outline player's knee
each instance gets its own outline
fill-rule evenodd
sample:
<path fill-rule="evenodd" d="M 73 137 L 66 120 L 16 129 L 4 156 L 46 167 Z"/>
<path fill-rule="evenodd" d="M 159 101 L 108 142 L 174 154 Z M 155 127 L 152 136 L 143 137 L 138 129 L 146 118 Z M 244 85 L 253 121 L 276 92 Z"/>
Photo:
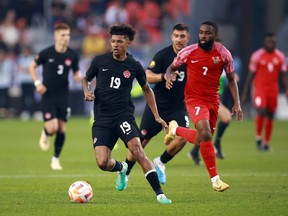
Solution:
<path fill-rule="evenodd" d="M 265 116 L 266 114 L 266 109 L 262 108 L 258 108 L 257 111 L 258 114 L 262 116 Z"/>
<path fill-rule="evenodd" d="M 107 171 L 108 169 L 108 161 L 106 160 L 97 159 L 97 164 L 100 169 L 104 171 Z"/>
<path fill-rule="evenodd" d="M 200 140 L 206 142 L 207 141 L 211 141 L 212 139 L 212 134 L 210 130 L 204 129 L 200 131 Z"/>
<path fill-rule="evenodd" d="M 268 112 L 267 111 L 266 116 L 268 119 L 273 119 L 274 117 L 274 112 Z"/>

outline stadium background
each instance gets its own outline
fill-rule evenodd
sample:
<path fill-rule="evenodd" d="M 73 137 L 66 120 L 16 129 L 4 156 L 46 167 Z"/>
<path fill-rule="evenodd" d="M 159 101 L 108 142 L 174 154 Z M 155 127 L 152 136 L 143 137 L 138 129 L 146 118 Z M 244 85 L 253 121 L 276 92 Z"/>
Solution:
<path fill-rule="evenodd" d="M 80 66 L 83 75 L 89 64 L 91 57 L 109 50 L 109 43 L 107 30 L 110 25 L 117 22 L 129 23 L 137 29 L 137 36 L 130 51 L 133 56 L 139 60 L 145 68 L 156 51 L 171 43 L 170 38 L 171 29 L 174 24 L 181 22 L 187 23 L 191 31 L 191 43 L 197 42 L 197 34 L 200 23 L 206 20 L 216 21 L 220 28 L 220 36 L 225 44 L 231 51 L 237 61 L 237 67 L 241 75 L 239 86 L 241 92 L 247 73 L 247 67 L 251 52 L 262 46 L 263 37 L 266 32 L 275 32 L 278 39 L 278 48 L 288 55 L 288 44 L 285 40 L 288 36 L 288 2 L 284 0 L 196 0 L 113 0 L 9 0 L 0 0 L 0 55 L 4 56 L 2 62 L 6 62 L 7 67 L 1 67 L 0 74 L 0 89 L 8 89 L 9 100 L 4 105 L 0 103 L 0 118 L 19 117 L 23 119 L 29 118 L 23 109 L 21 98 L 23 94 L 18 68 L 19 59 L 26 48 L 31 49 L 31 56 L 53 43 L 52 27 L 58 21 L 68 22 L 72 28 L 71 41 L 70 46 L 77 51 L 81 57 Z M 83 101 L 83 96 L 80 85 L 75 83 L 71 80 L 70 87 L 73 100 L 71 99 L 72 115 L 89 115 L 92 105 Z M 279 94 L 279 106 L 276 117 L 280 119 L 287 119 L 287 105 L 283 94 Z M 253 117 L 255 113 L 251 103 L 243 105 L 245 117 Z M 137 114 L 141 114 L 142 99 L 136 95 L 135 100 Z M 40 99 L 39 95 L 35 95 L 36 102 L 34 117 L 38 118 L 36 110 Z M 283 92 L 283 85 L 280 91 Z"/>

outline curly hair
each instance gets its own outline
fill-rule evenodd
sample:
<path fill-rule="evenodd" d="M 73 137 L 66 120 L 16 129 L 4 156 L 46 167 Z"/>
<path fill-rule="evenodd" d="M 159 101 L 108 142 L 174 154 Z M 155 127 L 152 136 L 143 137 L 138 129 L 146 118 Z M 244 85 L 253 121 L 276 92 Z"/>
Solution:
<path fill-rule="evenodd" d="M 135 37 L 136 32 L 133 28 L 133 27 L 128 24 L 115 24 L 117 25 L 112 25 L 110 28 L 109 32 L 111 36 L 114 35 L 123 35 L 128 37 L 130 41 L 133 41 L 134 39 L 134 35 Z"/>

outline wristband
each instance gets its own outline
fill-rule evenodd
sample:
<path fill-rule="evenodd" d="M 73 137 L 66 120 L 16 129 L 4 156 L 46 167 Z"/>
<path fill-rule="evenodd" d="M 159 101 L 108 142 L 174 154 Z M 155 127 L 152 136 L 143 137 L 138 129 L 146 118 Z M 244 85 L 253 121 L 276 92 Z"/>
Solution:
<path fill-rule="evenodd" d="M 41 81 L 39 80 L 35 80 L 34 83 L 35 88 L 36 87 L 41 84 Z"/>
<path fill-rule="evenodd" d="M 164 72 L 161 76 L 161 80 L 164 81 L 165 81 L 165 74 Z"/>

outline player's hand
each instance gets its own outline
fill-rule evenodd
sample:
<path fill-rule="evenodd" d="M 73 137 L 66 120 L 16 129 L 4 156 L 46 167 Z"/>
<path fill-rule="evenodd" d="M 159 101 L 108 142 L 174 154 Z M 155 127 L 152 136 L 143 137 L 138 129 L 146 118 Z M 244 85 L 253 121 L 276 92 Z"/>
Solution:
<path fill-rule="evenodd" d="M 165 130 L 166 133 L 168 133 L 168 126 L 166 122 L 160 117 L 156 118 L 155 117 L 155 121 L 160 124 L 162 125 L 162 129 Z"/>
<path fill-rule="evenodd" d="M 94 94 L 90 91 L 88 91 L 84 93 L 84 97 L 85 101 L 93 101 L 95 98 Z"/>
<path fill-rule="evenodd" d="M 242 121 L 243 119 L 243 115 L 242 110 L 240 106 L 241 105 L 234 104 L 234 106 L 232 108 L 232 114 L 231 112 L 232 116 L 235 112 L 236 114 L 236 120 L 238 121 Z"/>
<path fill-rule="evenodd" d="M 47 90 L 46 86 L 44 84 L 40 83 L 40 84 L 36 86 L 36 92 L 40 94 L 41 95 L 43 95 Z"/>
<path fill-rule="evenodd" d="M 176 81 L 177 77 L 179 74 L 179 72 L 178 71 L 172 72 L 170 77 L 168 79 L 168 76 L 165 84 L 165 87 L 170 90 L 173 86 L 173 82 Z"/>

